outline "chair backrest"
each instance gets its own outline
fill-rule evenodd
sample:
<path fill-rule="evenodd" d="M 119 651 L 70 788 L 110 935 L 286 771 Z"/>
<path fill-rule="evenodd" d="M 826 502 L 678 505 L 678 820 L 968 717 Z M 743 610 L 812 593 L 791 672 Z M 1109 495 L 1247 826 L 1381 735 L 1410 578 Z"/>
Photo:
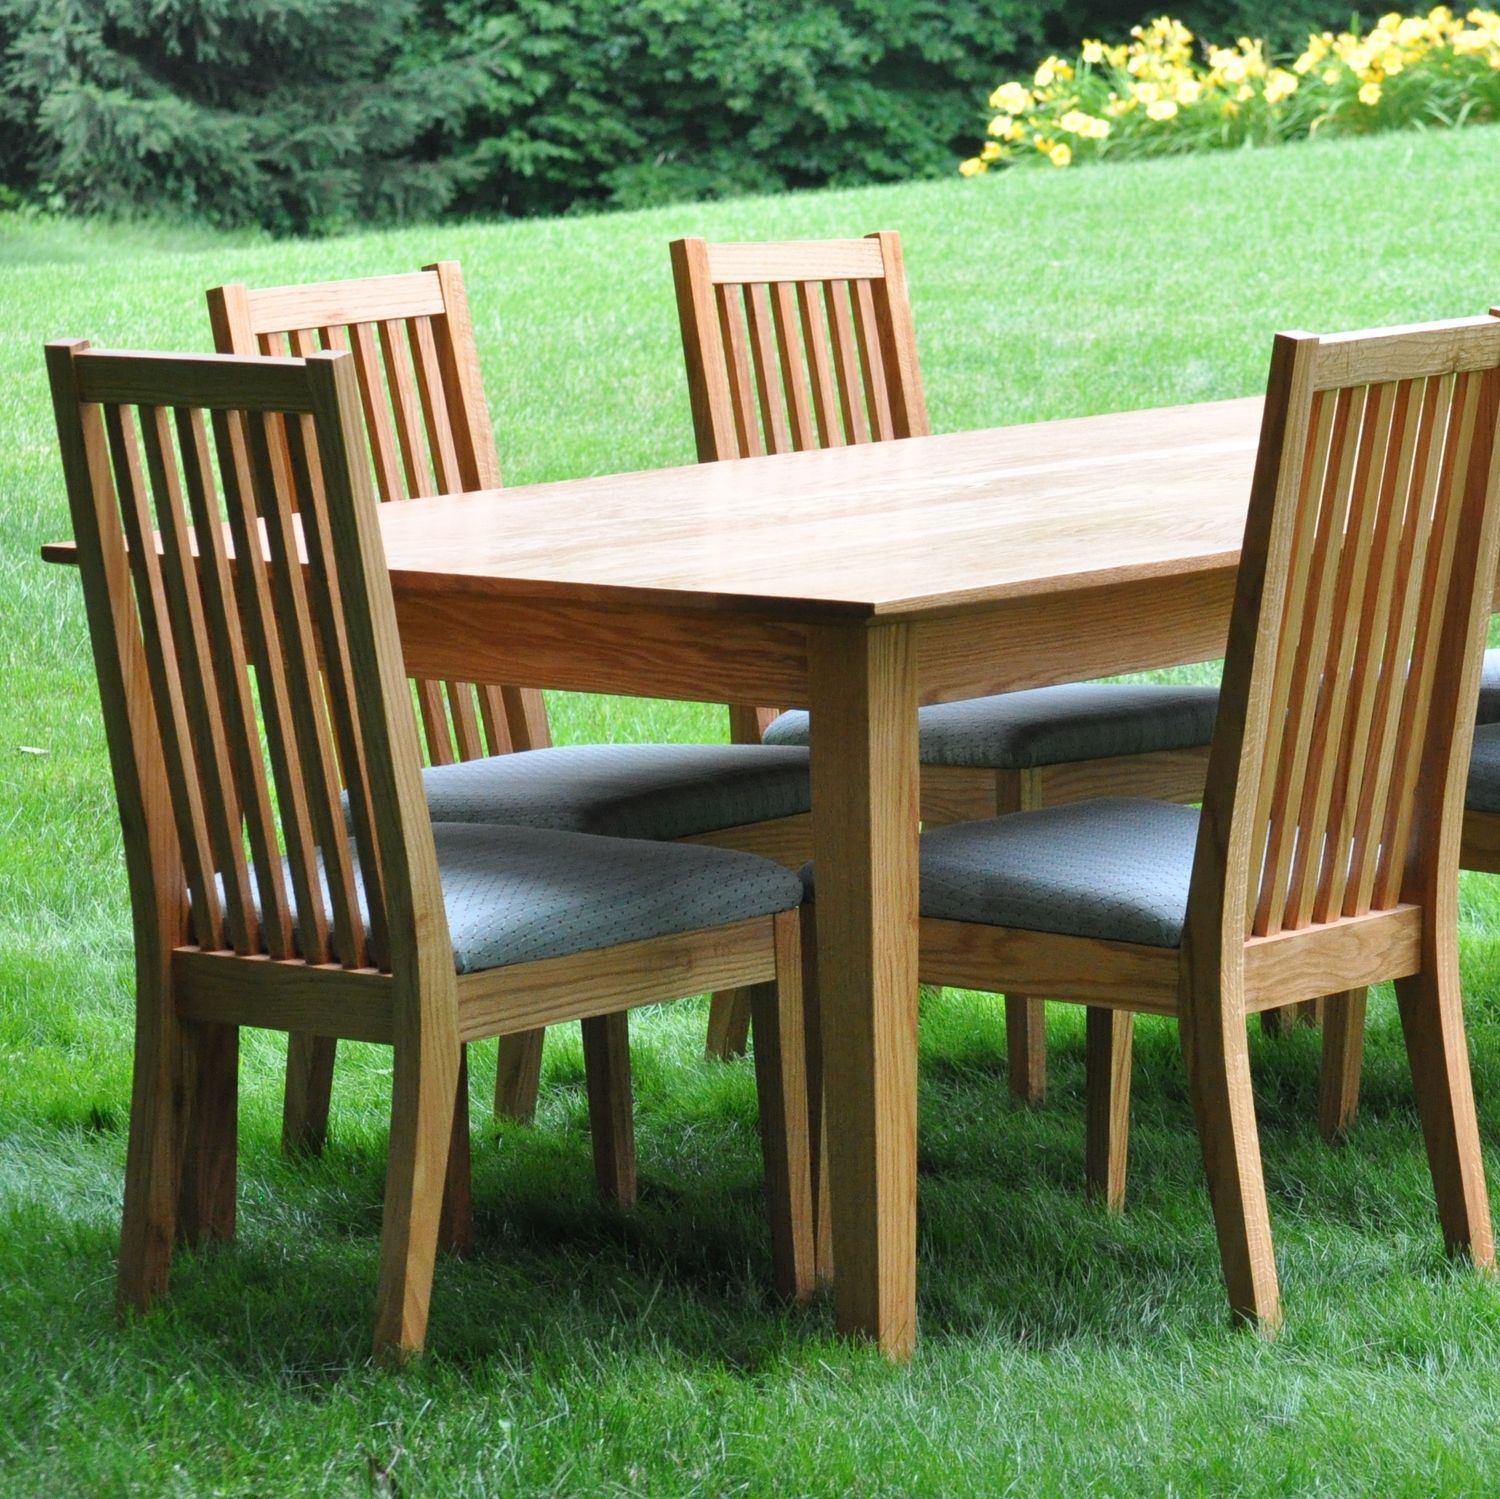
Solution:
<path fill-rule="evenodd" d="M 922 435 L 929 431 L 899 237 L 889 230 L 855 240 L 713 245 L 695 237 L 672 242 L 671 253 L 699 460 L 708 461 Z"/>
<path fill-rule="evenodd" d="M 364 442 L 353 356 L 326 352 L 304 360 L 92 352 L 80 341 L 48 345 L 47 358 L 107 737 L 125 833 L 137 927 L 212 951 L 391 970 L 417 961 L 418 934 L 451 957 L 389 582 L 367 470 L 354 455 Z M 342 797 L 359 857 L 355 874 Z"/>
<path fill-rule="evenodd" d="M 1188 919 L 1220 922 L 1225 936 L 1266 937 L 1433 900 L 1453 881 L 1479 668 L 1495 579 L 1500 495 L 1500 322 L 1478 319 L 1325 337 L 1292 333 L 1276 338 L 1210 767 Z"/>
<path fill-rule="evenodd" d="M 207 296 L 216 349 L 223 354 L 305 356 L 319 349 L 347 349 L 353 358 L 374 485 L 382 501 L 501 487 L 501 475 L 461 270 L 457 262 L 438 262 L 418 272 L 318 284 L 256 289 L 237 283 L 209 289 Z M 541 691 L 418 679 L 414 687 L 430 764 L 442 764 L 551 743 Z"/>

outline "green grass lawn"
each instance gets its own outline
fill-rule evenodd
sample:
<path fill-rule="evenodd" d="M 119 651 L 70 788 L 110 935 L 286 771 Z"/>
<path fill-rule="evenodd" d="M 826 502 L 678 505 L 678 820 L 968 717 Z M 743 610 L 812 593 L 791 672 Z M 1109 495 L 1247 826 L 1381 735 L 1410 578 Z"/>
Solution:
<path fill-rule="evenodd" d="M 1500 128 L 1101 168 L 795 196 L 595 219 L 436 228 L 301 243 L 0 218 L 0 1489 L 6 1494 L 483 1494 L 1493 1492 L 1500 1481 L 1500 1286 L 1444 1263 L 1392 1000 L 1374 1001 L 1362 1121 L 1348 1147 L 1330 1152 L 1316 1138 L 1316 1035 L 1252 1042 L 1287 1328 L 1274 1345 L 1228 1330 L 1207 1200 L 1172 1027 L 1139 1024 L 1131 1211 L 1114 1220 L 1082 1201 L 1082 1013 L 1053 1009 L 1051 1098 L 1036 1112 L 1008 1107 L 999 1005 L 957 992 L 927 996 L 922 1017 L 920 1351 L 905 1370 L 835 1340 L 827 1301 L 790 1313 L 769 1300 L 751 1068 L 702 1062 L 703 1001 L 641 1014 L 635 1027 L 643 1202 L 626 1218 L 593 1202 L 577 1033 L 550 1041 L 537 1127 L 496 1129 L 486 1121 L 487 1049 L 474 1068 L 479 1255 L 438 1267 L 428 1358 L 394 1377 L 367 1366 L 390 1068 L 379 1048 L 343 1047 L 331 1147 L 322 1162 L 292 1166 L 278 1156 L 281 1045 L 255 1034 L 244 1048 L 240 1238 L 233 1248 L 178 1260 L 171 1297 L 126 1331 L 112 1320 L 112 1290 L 129 1080 L 129 930 L 122 862 L 76 581 L 37 562 L 39 543 L 68 532 L 39 346 L 62 335 L 136 348 L 207 349 L 203 288 L 224 279 L 267 284 L 403 270 L 442 256 L 464 262 L 506 476 L 511 483 L 690 461 L 693 447 L 666 251 L 669 237 L 804 237 L 902 231 L 934 424 L 941 430 L 1242 395 L 1260 388 L 1275 328 L 1335 329 L 1481 312 L 1500 297 Z M 1482 1131 L 1500 1146 L 1500 904 L 1492 879 L 1465 878 L 1463 954 Z M 556 697 L 561 740 L 721 737 L 722 717 L 706 707 Z"/>

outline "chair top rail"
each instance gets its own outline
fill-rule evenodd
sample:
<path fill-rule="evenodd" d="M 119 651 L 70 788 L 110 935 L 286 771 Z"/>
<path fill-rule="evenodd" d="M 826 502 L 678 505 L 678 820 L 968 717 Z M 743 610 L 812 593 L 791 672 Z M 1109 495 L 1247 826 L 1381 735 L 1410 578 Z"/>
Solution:
<path fill-rule="evenodd" d="M 709 277 L 713 284 L 748 284 L 803 281 L 880 279 L 887 273 L 879 238 L 872 237 L 852 240 L 771 242 L 765 243 L 711 243 L 706 246 Z"/>
<path fill-rule="evenodd" d="M 246 290 L 245 297 L 251 330 L 255 335 L 315 329 L 341 324 L 374 322 L 387 319 L 440 316 L 446 311 L 441 280 L 436 269 L 351 280 Z"/>
<path fill-rule="evenodd" d="M 212 410 L 310 412 L 312 407 L 302 360 L 265 357 L 253 369 L 234 356 L 197 354 L 147 357 L 135 352 L 89 349 L 78 357 L 77 372 L 79 398 L 87 403 L 162 406 L 189 406 Z"/>

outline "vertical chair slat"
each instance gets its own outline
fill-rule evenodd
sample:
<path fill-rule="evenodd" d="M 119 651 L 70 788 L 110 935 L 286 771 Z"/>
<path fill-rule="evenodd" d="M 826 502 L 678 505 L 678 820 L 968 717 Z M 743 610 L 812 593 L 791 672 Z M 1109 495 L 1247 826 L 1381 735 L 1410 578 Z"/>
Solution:
<path fill-rule="evenodd" d="M 1288 886 L 1285 924 L 1296 929 L 1307 924 L 1319 889 L 1341 856 L 1330 831 L 1338 819 L 1338 801 L 1347 782 L 1347 768 L 1341 761 L 1347 711 L 1351 698 L 1351 678 L 1356 644 L 1358 603 L 1362 603 L 1374 535 L 1380 474 L 1389 435 L 1390 386 L 1366 387 L 1358 423 L 1359 434 L 1351 475 L 1346 527 L 1333 559 L 1332 612 L 1323 654 L 1324 670 L 1298 821 L 1304 832 L 1295 851 Z"/>
<path fill-rule="evenodd" d="M 398 470 L 395 443 L 391 428 L 390 405 L 381 375 L 374 336 L 368 323 L 349 324 L 349 334 L 375 475 L 377 493 L 381 500 L 393 500 L 403 493 Z"/>
<path fill-rule="evenodd" d="M 1339 751 L 1338 773 L 1330 815 L 1330 841 L 1335 855 L 1327 860 L 1311 913 L 1312 921 L 1323 923 L 1341 914 L 1357 851 L 1357 815 L 1370 762 L 1371 739 L 1383 660 L 1380 650 L 1388 628 L 1398 549 L 1397 538 L 1405 506 L 1404 472 L 1408 477 L 1416 409 L 1409 382 L 1382 385 L 1381 436 L 1376 439 L 1383 455 L 1370 480 L 1376 487 L 1373 503 L 1376 510 L 1369 567 L 1353 631 L 1355 639 L 1351 673 L 1359 687 Z"/>
<path fill-rule="evenodd" d="M 777 377 L 779 361 L 777 355 L 768 289 L 764 282 L 746 286 L 744 295 L 750 348 L 767 450 L 770 454 L 790 451 L 791 444 L 780 385 Z"/>
<path fill-rule="evenodd" d="M 446 687 L 451 718 L 460 761 L 480 758 L 484 752 L 475 706 L 475 693 L 472 684 L 457 682 L 447 682 Z"/>
<path fill-rule="evenodd" d="M 1416 782 L 1425 745 L 1415 726 L 1427 720 L 1437 669 L 1437 651 L 1442 637 L 1442 615 L 1455 564 L 1455 551 L 1463 517 L 1469 453 L 1473 441 L 1481 383 L 1479 376 L 1464 371 L 1454 376 L 1432 527 L 1438 550 L 1429 550 L 1429 565 L 1418 605 L 1418 615 L 1393 766 L 1392 793 L 1385 820 L 1381 864 L 1374 897 L 1377 908 L 1386 908 L 1398 900 L 1406 875 L 1407 853 L 1412 832 Z"/>
<path fill-rule="evenodd" d="M 504 700 L 500 689 L 484 684 L 476 689 L 476 697 L 487 746 L 487 753 L 493 755 L 508 753 L 515 747 L 512 742 L 506 717 Z"/>
<path fill-rule="evenodd" d="M 413 497 L 434 493 L 429 462 L 421 438 L 421 427 L 410 355 L 401 322 L 383 319 L 377 324 L 396 432 L 408 496 Z"/>
<path fill-rule="evenodd" d="M 461 470 L 448 411 L 442 399 L 443 384 L 431 319 L 424 317 L 409 319 L 408 328 L 411 354 L 416 376 L 420 407 L 425 424 L 438 493 L 460 493 L 467 487 Z"/>
<path fill-rule="evenodd" d="M 251 656 L 255 662 L 267 756 L 270 762 L 296 906 L 296 948 L 303 959 L 317 964 L 329 961 L 329 930 L 316 863 L 316 837 L 310 815 L 297 736 L 292 727 L 291 691 L 288 681 L 277 606 L 271 595 L 264 541 L 255 500 L 255 482 L 251 472 L 249 424 L 243 413 L 214 411 L 212 419 L 227 514 L 236 562 L 233 576 Z"/>
<path fill-rule="evenodd" d="M 369 942 L 368 958 L 378 967 L 389 964 L 388 934 L 385 929 L 386 900 L 381 851 L 374 830 L 371 793 L 357 705 L 358 687 L 343 624 L 345 615 L 324 484 L 309 416 L 288 420 L 287 427 L 293 474 L 302 496 L 302 536 L 313 586 L 308 590 L 310 613 L 317 634 L 325 695 L 359 860 L 359 880 L 365 892 L 368 921 L 362 921 L 356 909 L 351 921 L 356 933 L 363 925 Z M 357 936 L 353 955 L 345 960 L 345 967 L 363 967 L 365 958 Z M 343 833 L 337 802 L 330 807 L 335 839 Z"/>
<path fill-rule="evenodd" d="M 845 431 L 850 443 L 859 444 L 871 441 L 871 425 L 866 410 L 863 385 L 850 310 L 851 288 L 845 280 L 829 281 L 825 288 L 825 302 L 832 329 L 835 371 Z"/>
<path fill-rule="evenodd" d="M 318 344 L 311 330 L 303 328 L 288 329 L 287 337 L 291 353 L 296 357 L 305 358 L 317 350 Z"/>
<path fill-rule="evenodd" d="M 247 954 L 259 943 L 245 856 L 239 799 L 232 772 L 220 706 L 222 697 L 201 601 L 197 566 L 187 529 L 186 508 L 174 454 L 173 429 L 167 408 L 154 406 L 141 409 L 141 431 L 160 540 L 160 573 L 177 656 L 181 695 L 196 750 L 199 785 L 213 865 L 218 874 L 231 943 L 236 953 Z M 191 468 L 196 451 L 190 447 L 183 450 L 184 467 Z M 233 660 L 225 659 L 225 670 L 233 670 Z"/>
<path fill-rule="evenodd" d="M 1393 602 L 1383 642 L 1381 666 L 1372 708 L 1372 730 L 1369 754 L 1371 769 L 1362 782 L 1356 813 L 1349 882 L 1343 908 L 1345 915 L 1365 915 L 1374 899 L 1382 846 L 1384 814 L 1404 699 L 1411 641 L 1415 628 L 1439 464 L 1433 461 L 1432 436 L 1441 423 L 1446 394 L 1440 379 L 1428 379 L 1412 394 L 1412 450 L 1397 475 L 1399 488 L 1395 502 L 1408 519 L 1401 532 L 1392 591 Z"/>
<path fill-rule="evenodd" d="M 432 765 L 447 765 L 455 762 L 450 728 L 441 682 L 430 679 L 415 679 L 414 686 L 426 747 L 428 763 Z"/>
<path fill-rule="evenodd" d="M 209 844 L 199 775 L 192 749 L 171 623 L 165 612 L 165 601 L 151 515 L 141 473 L 133 423 L 127 408 L 112 404 L 104 407 L 104 420 L 112 461 L 114 481 L 135 591 L 138 618 L 163 752 L 165 770 L 190 895 L 192 924 L 199 946 L 211 949 L 221 948 L 224 917 Z"/>
<path fill-rule="evenodd" d="M 873 436 L 876 441 L 889 441 L 897 435 L 892 418 L 889 391 L 882 357 L 880 331 L 869 280 L 862 278 L 853 282 L 853 299 L 855 332 L 861 363 L 864 394 Z"/>
<path fill-rule="evenodd" d="M 845 442 L 840 423 L 829 358 L 828 332 L 817 284 L 804 281 L 797 284 L 797 301 L 810 374 L 819 445 L 826 448 L 844 446 Z"/>
<path fill-rule="evenodd" d="M 816 446 L 804 356 L 799 344 L 800 323 L 796 313 L 794 288 L 789 282 L 776 282 L 771 288 L 774 325 L 780 360 L 782 385 L 786 393 L 790 418 L 792 444 L 797 451 L 804 451 Z"/>
<path fill-rule="evenodd" d="M 268 544 L 266 559 L 272 596 L 280 623 L 280 641 L 285 663 L 291 731 L 297 745 L 306 786 L 306 806 L 316 844 L 321 853 L 321 870 L 328 897 L 318 890 L 318 905 L 328 911 L 336 959 L 346 967 L 365 967 L 364 925 L 356 904 L 348 840 L 340 811 L 338 777 L 321 685 L 309 607 L 290 506 L 284 502 L 272 463 L 267 420 L 247 420 L 253 490 Z M 305 503 L 313 497 L 303 491 L 297 497 Z"/>
<path fill-rule="evenodd" d="M 738 447 L 738 456 L 760 456 L 765 452 L 756 415 L 743 318 L 743 297 L 735 295 L 730 287 L 720 286 L 715 289 L 721 336 L 726 358 L 728 381 Z"/>
<path fill-rule="evenodd" d="M 244 819 L 259 900 L 260 925 L 267 951 L 277 960 L 292 956 L 291 926 L 280 849 L 270 800 L 249 673 L 249 656 L 235 600 L 213 479 L 212 462 L 201 410 L 180 408 L 176 415 L 180 450 L 193 460 L 184 464 L 184 478 L 199 557 L 198 573 L 211 652 L 219 663 L 218 684 L 225 737 L 241 813 Z"/>

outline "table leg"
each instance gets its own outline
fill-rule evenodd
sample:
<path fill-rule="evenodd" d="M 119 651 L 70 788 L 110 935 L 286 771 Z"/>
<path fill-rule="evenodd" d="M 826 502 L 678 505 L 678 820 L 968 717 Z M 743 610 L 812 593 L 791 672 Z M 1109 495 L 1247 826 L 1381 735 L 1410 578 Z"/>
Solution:
<path fill-rule="evenodd" d="M 812 632 L 810 643 L 813 842 L 817 868 L 817 942 L 832 1212 L 835 1301 L 839 1330 L 871 1336 L 892 1359 L 909 1358 L 915 1342 L 918 740 L 914 641 L 908 625 L 834 626 Z"/>

